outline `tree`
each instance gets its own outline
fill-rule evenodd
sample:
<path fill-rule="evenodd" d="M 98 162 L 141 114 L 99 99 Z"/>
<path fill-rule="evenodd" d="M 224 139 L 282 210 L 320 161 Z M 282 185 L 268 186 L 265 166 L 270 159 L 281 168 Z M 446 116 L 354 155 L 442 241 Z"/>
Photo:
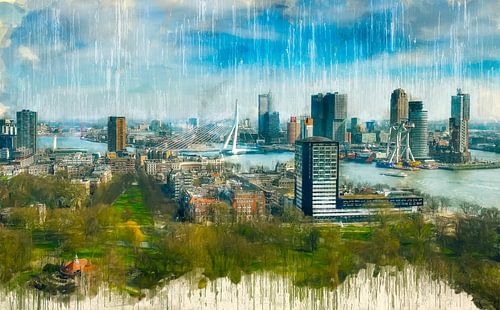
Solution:
<path fill-rule="evenodd" d="M 124 223 L 122 232 L 124 233 L 122 235 L 126 242 L 127 240 L 133 247 L 135 252 L 137 253 L 138 249 L 139 248 L 141 243 L 145 240 L 145 236 L 141 230 L 141 229 L 140 225 L 136 222 L 131 220 L 128 220 L 128 221 Z"/>
<path fill-rule="evenodd" d="M 392 235 L 388 226 L 375 228 L 369 249 L 368 256 L 370 260 L 371 260 L 378 265 L 382 266 L 397 263 L 399 263 L 399 255 L 400 244 L 399 240 Z"/>
<path fill-rule="evenodd" d="M 206 211 L 207 215 L 207 219 L 213 223 L 218 225 L 226 223 L 233 222 L 234 220 L 234 213 L 232 209 L 227 203 L 223 202 L 219 202 L 217 203 L 213 203 L 208 206 Z"/>
<path fill-rule="evenodd" d="M 305 241 L 305 249 L 310 252 L 313 252 L 317 250 L 319 245 L 320 234 L 318 229 L 314 227 L 312 227 L 306 236 Z"/>
<path fill-rule="evenodd" d="M 468 212 L 457 221 L 455 228 L 455 250 L 461 255 L 477 255 L 491 258 L 500 257 L 499 251 L 500 247 L 500 243 L 497 229 L 500 227 L 500 211 L 497 209 L 487 209 L 465 208 Z"/>
<path fill-rule="evenodd" d="M 281 218 L 285 223 L 299 223 L 303 220 L 304 216 L 302 212 L 295 207 L 287 207 L 283 209 L 283 214 Z"/>
<path fill-rule="evenodd" d="M 22 270 L 30 260 L 31 256 L 31 243 L 30 238 L 24 232 L 6 229 L 0 226 L 0 281 L 8 281 L 14 274 Z"/>
<path fill-rule="evenodd" d="M 420 262 L 425 258 L 425 254 L 429 252 L 433 235 L 432 224 L 426 223 L 422 214 L 416 213 L 418 214 L 412 214 L 405 217 L 395 226 L 396 233 L 401 241 L 405 256 L 413 262 Z"/>

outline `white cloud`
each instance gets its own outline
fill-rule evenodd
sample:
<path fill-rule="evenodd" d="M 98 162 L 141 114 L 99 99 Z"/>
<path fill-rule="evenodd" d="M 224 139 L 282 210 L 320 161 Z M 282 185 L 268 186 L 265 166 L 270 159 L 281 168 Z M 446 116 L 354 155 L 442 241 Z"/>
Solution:
<path fill-rule="evenodd" d="M 376 54 L 373 58 L 346 63 L 320 64 L 319 58 L 316 66 L 302 65 L 298 68 L 291 65 L 240 64 L 238 59 L 230 65 L 214 63 L 219 51 L 227 47 L 234 39 L 208 42 L 196 37 L 196 32 L 228 33 L 243 38 L 255 38 L 268 40 L 281 39 L 286 40 L 290 33 L 279 33 L 271 22 L 252 25 L 254 18 L 265 16 L 264 10 L 272 5 L 279 6 L 278 10 L 291 18 L 305 18 L 304 27 L 310 22 L 340 22 L 347 28 L 365 15 L 384 10 L 398 1 L 348 0 L 343 6 L 331 7 L 322 13 L 323 19 L 309 12 L 304 13 L 295 0 L 142 0 L 26 0 L 21 6 L 29 10 L 49 7 L 62 30 L 71 32 L 54 40 L 55 35 L 36 41 L 41 45 L 30 46 L 28 42 L 6 48 L 6 64 L 11 70 L 9 78 L 12 97 L 0 101 L 13 105 L 22 104 L 40 111 L 41 118 L 94 118 L 112 113 L 118 113 L 133 117 L 187 117 L 197 113 L 205 117 L 231 117 L 235 98 L 240 99 L 243 115 L 255 117 L 256 94 L 273 89 L 283 120 L 290 114 L 307 113 L 311 93 L 338 90 L 349 94 L 350 115 L 357 115 L 363 118 L 388 117 L 388 98 L 392 89 L 400 86 L 425 100 L 433 119 L 449 117 L 450 96 L 459 85 L 472 94 L 476 118 L 500 117 L 498 75 L 487 82 L 482 78 L 452 77 L 444 70 L 435 73 L 418 71 L 427 66 L 446 66 L 458 61 L 457 67 L 472 60 L 497 59 L 499 49 L 484 45 L 484 50 L 456 46 L 445 43 L 438 48 L 426 46 L 406 52 Z M 432 1 L 442 4 L 434 6 L 440 10 L 448 7 L 446 0 L 407 0 L 404 4 L 409 16 L 415 12 L 415 20 L 404 20 L 415 25 L 414 32 L 422 35 L 424 27 L 428 26 L 431 40 L 438 18 L 428 12 Z M 484 7 L 470 5 L 471 12 L 483 12 L 477 17 L 482 21 L 495 18 L 494 14 L 487 13 L 486 4 L 494 3 L 490 0 L 483 0 Z M 449 30 L 458 17 L 442 14 L 441 32 L 449 37 Z M 2 34 L 6 43 L 10 32 L 18 23 L 10 23 L 0 26 L 0 43 Z M 36 64 L 36 70 L 28 66 L 19 66 L 19 59 Z M 249 53 L 259 53 L 259 57 L 267 57 L 265 50 L 253 50 Z M 65 44 L 82 41 L 81 46 L 68 48 Z M 43 34 L 43 22 L 32 31 Z M 0 96 L 7 85 L 0 80 Z M 317 1 L 328 6 L 332 1 Z M 452 57 L 459 54 L 458 60 Z M 208 62 L 202 60 L 211 57 Z"/>
<path fill-rule="evenodd" d="M 221 13 L 227 11 L 235 9 L 254 8 L 258 9 L 272 6 L 272 5 L 290 2 L 290 0 L 286 1 L 287 0 L 154 0 L 160 6 L 167 9 L 179 8 L 183 8 L 195 10 L 204 10 Z"/>
<path fill-rule="evenodd" d="M 18 49 L 18 53 L 21 58 L 28 61 L 33 62 L 31 63 L 35 64 L 39 63 L 40 60 L 37 54 L 30 48 L 26 46 L 20 46 Z"/>
<path fill-rule="evenodd" d="M 0 102 L 0 118 L 4 117 L 7 112 L 8 112 L 9 108 L 9 107 Z"/>
<path fill-rule="evenodd" d="M 0 0 L 0 3 L 4 3 L 17 4 L 24 5 L 26 1 L 24 0 Z"/>
<path fill-rule="evenodd" d="M 8 46 L 10 43 L 8 35 L 9 35 L 10 27 L 3 24 L 1 20 L 0 23 L 0 49 Z"/>

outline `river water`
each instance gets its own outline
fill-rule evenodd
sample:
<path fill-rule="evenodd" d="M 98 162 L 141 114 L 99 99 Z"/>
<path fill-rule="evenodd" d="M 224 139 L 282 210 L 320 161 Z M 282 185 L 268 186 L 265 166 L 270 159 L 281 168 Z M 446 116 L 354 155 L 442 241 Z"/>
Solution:
<path fill-rule="evenodd" d="M 375 184 L 380 183 L 398 187 L 411 187 L 434 196 L 443 196 L 455 200 L 473 202 L 488 207 L 500 207 L 498 200 L 500 196 L 500 169 L 470 170 L 453 171 L 445 170 L 424 170 L 412 172 L 408 172 L 408 178 L 397 178 L 381 175 L 384 169 L 377 168 L 372 164 L 361 164 L 349 162 L 342 162 L 340 171 L 341 179 L 359 183 Z M 234 155 L 225 157 L 227 161 L 241 164 L 243 170 L 247 170 L 252 166 L 260 165 L 269 168 L 274 168 L 277 163 L 292 160 L 295 154 L 288 152 L 278 152 L 274 153 L 258 153 Z M 73 148 L 85 148 L 92 152 L 104 153 L 106 149 L 106 144 L 82 140 L 77 136 L 58 137 L 58 147 Z M 500 160 L 500 154 L 482 151 L 472 150 L 472 157 L 481 160 Z M 38 138 L 40 148 L 52 148 L 52 137 L 43 136 Z"/>
<path fill-rule="evenodd" d="M 365 164 L 342 161 L 340 169 L 340 179 L 356 183 L 385 184 L 396 187 L 411 187 L 434 196 L 443 196 L 455 201 L 469 201 L 487 207 L 500 207 L 499 201 L 500 195 L 500 169 L 459 170 L 455 171 L 438 169 L 434 170 L 423 170 L 411 172 L 407 172 L 408 178 L 398 178 L 381 175 L 386 169 L 377 168 L 374 164 Z M 228 161 L 242 164 L 242 169 L 247 170 L 252 166 L 259 165 L 269 168 L 275 167 L 276 163 L 293 160 L 294 153 L 284 152 L 286 153 L 244 154 L 228 157 Z M 481 160 L 500 160 L 500 154 L 488 152 L 472 150 L 472 157 Z"/>
<path fill-rule="evenodd" d="M 32 290 L 20 292 L 10 292 L 0 291 L 0 308 L 8 310 L 13 309 L 37 309 L 41 310 L 82 309 L 98 310 L 103 309 L 229 309 L 344 309 L 348 310 L 367 309 L 389 309 L 422 310 L 432 309 L 461 310 L 477 309 L 469 296 L 465 293 L 458 293 L 446 283 L 432 278 L 429 273 L 409 266 L 402 271 L 391 269 L 382 269 L 380 273 L 374 276 L 373 267 L 369 267 L 350 277 L 336 289 L 324 289 L 300 288 L 294 285 L 290 277 L 279 276 L 269 273 L 256 273 L 249 275 L 243 275 L 240 284 L 233 284 L 226 278 L 221 278 L 211 282 L 204 288 L 197 288 L 201 273 L 192 273 L 171 282 L 155 292 L 144 291 L 146 297 L 140 300 L 113 292 L 103 287 L 90 296 L 80 288 L 80 294 L 67 297 L 62 300 L 54 297 L 50 298 Z"/>
<path fill-rule="evenodd" d="M 57 136 L 57 148 L 70 148 L 85 149 L 89 152 L 94 153 L 99 153 L 104 154 L 107 150 L 107 144 L 83 140 L 78 136 Z M 52 148 L 53 146 L 53 136 L 37 136 L 37 145 L 39 149 Z"/>

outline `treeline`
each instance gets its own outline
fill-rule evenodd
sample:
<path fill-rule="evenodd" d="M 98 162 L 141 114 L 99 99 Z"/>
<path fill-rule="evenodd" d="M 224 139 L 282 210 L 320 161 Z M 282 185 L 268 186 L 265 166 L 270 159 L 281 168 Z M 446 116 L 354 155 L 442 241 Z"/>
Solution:
<path fill-rule="evenodd" d="M 288 216 L 289 222 L 241 222 L 221 223 L 211 226 L 172 223 L 158 237 L 154 249 L 141 253 L 137 256 L 135 276 L 128 284 L 143 288 L 151 288 L 165 279 L 178 277 L 190 270 L 201 268 L 205 277 L 212 280 L 218 277 L 228 277 L 237 284 L 242 274 L 260 270 L 266 270 L 291 276 L 297 285 L 316 287 L 335 287 L 344 281 L 346 277 L 356 273 L 368 264 L 379 266 L 396 266 L 402 270 L 407 263 L 419 266 L 451 284 L 455 289 L 472 294 L 475 304 L 484 309 L 500 309 L 499 290 L 500 286 L 499 237 L 500 217 L 497 209 L 481 209 L 474 213 L 461 211 L 456 217 L 437 218 L 433 221 L 426 220 L 422 214 L 397 215 L 381 213 L 370 226 L 351 226 L 344 228 L 333 226 L 319 226 L 293 214 Z M 200 286 L 206 284 L 206 279 L 200 279 Z"/>
<path fill-rule="evenodd" d="M 435 243 L 439 250 L 436 256 L 432 256 L 427 266 L 438 275 L 443 276 L 458 289 L 466 292 L 472 295 L 477 306 L 486 309 L 500 309 L 500 211 L 496 209 L 487 209 L 462 203 L 462 212 L 458 214 L 456 218 L 437 221 L 435 227 Z"/>
<path fill-rule="evenodd" d="M 29 264 L 34 261 L 50 261 L 58 264 L 71 259 L 76 254 L 80 254 L 86 257 L 97 261 L 108 258 L 105 250 L 106 246 L 115 246 L 118 241 L 133 242 L 135 228 L 124 225 L 126 217 L 115 208 L 111 207 L 111 203 L 135 181 L 136 175 L 123 175 L 114 177 L 112 181 L 99 187 L 95 194 L 89 196 L 81 184 L 73 184 L 66 178 L 60 175 L 56 176 L 40 177 L 23 174 L 7 180 L 1 180 L 0 188 L 0 286 L 7 283 L 20 274 L 35 272 Z"/>
<path fill-rule="evenodd" d="M 87 194 L 85 188 L 80 184 L 72 184 L 69 179 L 59 175 L 55 176 L 39 177 L 26 174 L 22 174 L 7 180 L 0 181 L 0 207 L 5 208 L 29 206 L 35 204 L 43 204 L 50 208 L 61 207 L 79 207 L 87 204 Z"/>
<path fill-rule="evenodd" d="M 96 189 L 91 198 L 91 204 L 97 205 L 104 204 L 110 204 L 114 202 L 118 197 L 121 194 L 128 188 L 136 181 L 136 175 L 132 174 L 124 174 L 120 175 L 114 175 L 112 180 L 110 182 L 101 185 Z"/>
<path fill-rule="evenodd" d="M 112 181 L 98 186 L 94 193 L 90 196 L 84 185 L 76 183 L 72 183 L 70 179 L 61 174 L 41 177 L 27 174 L 21 174 L 12 178 L 0 181 L 0 208 L 12 208 L 32 206 L 38 204 L 42 204 L 50 208 L 65 208 L 86 207 L 91 205 L 110 204 L 136 180 L 137 176 L 132 174 L 118 175 L 113 177 Z"/>
<path fill-rule="evenodd" d="M 138 173 L 137 178 L 138 185 L 143 193 L 144 199 L 144 205 L 149 211 L 153 215 L 161 216 L 166 218 L 171 219 L 177 211 L 178 205 L 174 200 L 168 199 L 166 193 L 163 192 L 162 189 L 155 179 L 141 171 Z"/>
<path fill-rule="evenodd" d="M 71 259 L 75 254 L 90 259 L 95 266 L 93 285 L 105 284 L 115 288 L 140 290 L 154 288 L 194 270 L 203 270 L 203 276 L 199 281 L 199 287 L 207 286 L 207 281 L 220 277 L 229 277 L 235 284 L 240 281 L 242 274 L 258 271 L 269 271 L 291 277 L 298 286 L 335 288 L 349 276 L 370 264 L 378 266 L 396 266 L 403 269 L 406 264 L 416 265 L 451 284 L 454 288 L 470 293 L 479 307 L 486 309 L 500 309 L 500 213 L 498 209 L 483 209 L 464 204 L 462 210 L 454 216 L 444 217 L 434 214 L 394 214 L 381 209 L 375 220 L 369 224 L 340 226 L 315 224 L 294 208 L 286 208 L 281 217 L 276 217 L 271 221 L 238 221 L 219 206 L 210 214 L 211 226 L 171 221 L 174 206 L 165 198 L 159 187 L 145 175 L 119 177 L 96 193 L 88 207 L 74 208 L 47 208 L 45 213 L 36 208 L 11 207 L 9 216 L 0 223 L 0 280 L 2 284 L 28 278 L 24 275 L 43 272 L 43 267 L 31 263 L 42 261 L 60 262 Z M 112 206 L 113 201 L 134 182 L 141 189 L 144 207 L 153 215 L 166 213 L 165 224 L 162 228 L 152 227 L 144 228 L 129 220 L 126 213 Z M 48 195 L 46 186 L 38 191 L 26 183 L 18 180 L 8 185 L 13 192 L 19 190 L 31 197 L 28 201 L 37 201 Z M 23 285 L 30 285 L 26 279 Z"/>

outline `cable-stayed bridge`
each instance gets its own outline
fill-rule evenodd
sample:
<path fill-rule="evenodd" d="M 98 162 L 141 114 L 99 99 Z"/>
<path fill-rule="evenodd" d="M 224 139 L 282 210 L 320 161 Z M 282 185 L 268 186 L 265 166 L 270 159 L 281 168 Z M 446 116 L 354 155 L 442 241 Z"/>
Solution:
<path fill-rule="evenodd" d="M 238 144 L 239 130 L 239 117 L 238 104 L 236 101 L 234 119 L 231 121 L 218 121 L 198 126 L 173 134 L 154 147 L 156 150 L 184 151 L 192 151 L 209 152 L 218 151 L 233 154 L 243 153 L 248 151 L 248 147 L 242 144 Z"/>

